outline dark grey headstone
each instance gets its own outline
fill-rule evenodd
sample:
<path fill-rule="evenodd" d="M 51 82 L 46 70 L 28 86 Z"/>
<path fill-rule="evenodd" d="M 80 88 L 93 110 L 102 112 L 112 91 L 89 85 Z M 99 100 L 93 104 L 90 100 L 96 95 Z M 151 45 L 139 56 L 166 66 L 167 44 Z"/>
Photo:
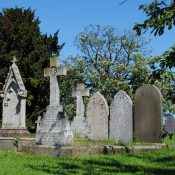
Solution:
<path fill-rule="evenodd" d="M 161 93 L 157 87 L 150 85 L 145 84 L 136 91 L 134 101 L 134 123 L 135 139 L 139 141 L 148 142 L 158 142 L 156 143 L 162 142 L 162 138 L 161 140 L 160 135 L 162 128 L 162 97 Z"/>

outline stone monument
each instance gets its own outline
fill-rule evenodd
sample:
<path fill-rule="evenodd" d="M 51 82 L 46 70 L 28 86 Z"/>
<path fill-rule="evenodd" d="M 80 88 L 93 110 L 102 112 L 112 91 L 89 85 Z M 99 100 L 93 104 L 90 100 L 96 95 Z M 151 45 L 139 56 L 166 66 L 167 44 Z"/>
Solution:
<path fill-rule="evenodd" d="M 169 134 L 174 134 L 175 130 L 175 119 L 171 114 L 169 115 L 168 115 L 166 120 L 165 127 L 165 131 Z"/>
<path fill-rule="evenodd" d="M 5 137 L 11 137 L 15 136 L 26 137 L 30 136 L 30 134 L 27 130 L 26 125 L 26 102 L 27 92 L 26 90 L 22 79 L 18 68 L 15 62 L 17 61 L 15 57 L 14 56 L 13 63 L 10 68 L 9 71 L 7 78 L 3 87 L 3 91 L 1 92 L 1 96 L 3 99 L 3 106 L 2 123 L 2 127 L 0 131 L 0 136 Z"/>
<path fill-rule="evenodd" d="M 36 140 L 37 145 L 38 144 L 52 146 L 62 146 L 71 145 L 73 142 L 73 135 L 71 130 L 70 129 L 70 123 L 67 118 L 64 112 L 63 111 L 63 107 L 60 103 L 60 91 L 57 76 L 66 75 L 67 71 L 65 67 L 60 67 L 59 58 L 55 57 L 51 57 L 53 58 L 50 58 L 50 68 L 45 68 L 44 71 L 44 75 L 45 77 L 49 76 L 50 78 L 50 104 L 47 106 L 46 111 L 43 115 L 43 119 L 39 116 L 37 123 Z"/>
<path fill-rule="evenodd" d="M 101 93 L 97 92 L 90 98 L 90 100 L 87 107 L 87 119 L 89 127 L 90 132 L 89 137 L 90 139 L 95 140 L 103 140 L 108 139 L 108 124 L 109 110 L 108 105 L 105 99 Z"/>
<path fill-rule="evenodd" d="M 146 84 L 137 89 L 136 91 L 134 101 L 134 123 L 135 139 L 139 141 L 146 142 L 162 143 L 162 139 L 160 137 L 161 132 L 162 128 L 162 97 L 161 93 L 158 88 L 152 85 Z"/>
<path fill-rule="evenodd" d="M 121 90 L 115 95 L 110 107 L 110 118 L 109 123 L 110 139 L 119 140 L 123 142 L 128 142 L 133 140 L 133 122 L 132 105 L 132 101 L 128 95 L 123 91 Z"/>
<path fill-rule="evenodd" d="M 76 115 L 71 123 L 71 128 L 74 132 L 78 133 L 82 136 L 86 136 L 88 133 L 89 132 L 88 123 L 85 117 L 84 116 L 84 110 L 85 106 L 84 108 L 83 98 L 81 97 L 85 96 L 89 96 L 89 89 L 85 88 L 85 85 L 81 83 L 79 84 L 78 84 L 76 89 L 72 92 L 72 97 L 76 97 L 77 98 L 76 105 Z"/>

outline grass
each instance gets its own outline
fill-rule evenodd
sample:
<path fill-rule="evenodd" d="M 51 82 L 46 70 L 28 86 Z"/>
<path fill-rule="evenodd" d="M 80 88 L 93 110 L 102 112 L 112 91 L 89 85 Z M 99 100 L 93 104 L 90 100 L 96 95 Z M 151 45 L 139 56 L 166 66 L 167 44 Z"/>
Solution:
<path fill-rule="evenodd" d="M 82 138 L 79 134 L 75 133 L 74 134 L 74 139 L 75 137 L 74 144 L 80 146 L 95 145 L 120 145 L 133 146 L 148 145 L 152 145 L 151 143 L 141 142 L 132 142 L 124 143 L 119 141 L 111 140 L 90 140 L 86 138 Z M 174 134 L 171 140 L 168 136 L 163 140 L 163 144 L 164 143 L 168 145 L 172 145 L 174 144 L 175 146 L 175 134 Z"/>
<path fill-rule="evenodd" d="M 116 174 L 129 175 L 133 174 L 140 175 L 146 174 L 151 175 L 175 175 L 175 150 L 165 149 L 160 151 L 135 154 L 133 153 L 125 154 L 127 153 L 119 153 L 115 155 L 96 155 L 76 156 L 60 158 L 45 157 L 21 153 L 7 152 L 0 152 L 0 165 L 1 169 L 0 171 L 0 175 L 19 175 L 17 174 L 24 175 L 70 175 L 74 174 L 79 175 L 112 175 Z"/>

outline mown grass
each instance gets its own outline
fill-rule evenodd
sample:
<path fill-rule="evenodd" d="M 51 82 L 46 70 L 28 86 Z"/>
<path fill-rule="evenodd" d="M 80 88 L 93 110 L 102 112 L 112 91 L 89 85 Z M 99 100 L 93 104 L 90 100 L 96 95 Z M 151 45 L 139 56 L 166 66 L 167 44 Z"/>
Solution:
<path fill-rule="evenodd" d="M 117 174 L 128 175 L 135 174 L 140 175 L 144 174 L 153 175 L 175 175 L 175 150 L 167 149 L 154 152 L 138 153 L 120 153 L 113 155 L 88 155 L 59 158 L 45 157 L 21 153 L 7 152 L 0 152 L 0 168 L 1 166 L 0 173 L 2 175 L 35 175 L 69 175 L 73 174 L 80 175 L 112 175 Z"/>
<path fill-rule="evenodd" d="M 118 141 L 112 140 L 91 140 L 86 138 L 82 138 L 81 136 L 76 133 L 74 133 L 74 144 L 79 146 L 96 145 L 120 145 L 133 146 L 148 145 L 152 145 L 151 143 L 141 142 L 130 142 L 126 143 Z M 172 138 L 171 140 L 168 136 L 163 140 L 163 144 L 164 143 L 168 145 L 172 145 L 174 144 L 175 146 L 175 133 Z"/>

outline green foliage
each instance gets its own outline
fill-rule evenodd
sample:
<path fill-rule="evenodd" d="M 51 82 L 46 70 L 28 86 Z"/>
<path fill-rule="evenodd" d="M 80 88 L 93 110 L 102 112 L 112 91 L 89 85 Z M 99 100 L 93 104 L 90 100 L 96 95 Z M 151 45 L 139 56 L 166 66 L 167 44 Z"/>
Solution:
<path fill-rule="evenodd" d="M 163 35 L 166 28 L 170 29 L 168 30 L 172 29 L 173 26 L 175 26 L 175 0 L 154 0 L 152 3 L 140 6 L 140 9 L 146 14 L 147 18 L 144 22 L 140 24 L 136 23 L 133 29 L 135 30 L 138 35 L 140 35 L 145 32 L 147 31 L 145 30 L 151 29 L 151 33 L 154 33 L 155 37 L 157 35 Z M 165 52 L 162 56 L 161 61 L 161 68 L 163 69 L 169 67 L 167 68 L 171 68 L 175 66 L 175 47 L 173 46 L 170 50 Z"/>
<path fill-rule="evenodd" d="M 175 1 L 173 0 L 168 0 L 170 1 L 164 0 L 154 0 L 152 3 L 144 5 L 142 5 L 138 8 L 141 10 L 147 15 L 148 19 L 147 19 L 141 24 L 136 23 L 134 27 L 134 30 L 136 30 L 137 34 L 140 35 L 146 30 L 150 28 L 151 29 L 151 33 L 154 33 L 155 37 L 157 35 L 162 35 L 164 32 L 166 27 L 167 28 L 170 30 L 174 25 L 175 27 Z"/>
<path fill-rule="evenodd" d="M 53 52 L 59 54 L 60 49 L 63 47 L 63 44 L 59 46 L 57 43 L 58 41 L 58 31 L 52 36 L 47 36 L 47 34 L 41 34 L 39 27 L 40 22 L 39 18 L 35 17 L 35 13 L 30 8 L 24 9 L 16 7 L 16 8 L 3 9 L 0 15 L 0 70 L 0 82 L 4 83 L 11 64 L 12 58 L 15 55 L 18 60 L 17 64 L 19 68 L 22 77 L 25 85 L 28 92 L 27 103 L 27 122 L 30 128 L 34 127 L 34 122 L 37 118 L 43 111 L 48 102 L 49 87 L 49 83 L 48 79 L 43 78 L 43 69 L 49 66 L 49 58 Z"/>
<path fill-rule="evenodd" d="M 175 107 L 172 102 L 175 102 L 174 95 L 174 72 L 170 69 L 161 69 L 162 62 L 160 57 L 148 57 L 145 50 L 145 46 L 147 46 L 147 42 L 142 38 L 135 35 L 131 32 L 126 32 L 123 34 L 118 34 L 114 27 L 106 26 L 108 27 L 95 26 L 89 25 L 91 26 L 86 27 L 84 31 L 78 34 L 75 40 L 75 44 L 81 52 L 81 55 L 75 56 L 70 57 L 64 64 L 69 68 L 69 73 L 68 82 L 63 82 L 64 86 L 63 91 L 66 92 L 62 95 L 68 99 L 67 104 L 72 104 L 72 101 L 66 95 L 72 95 L 67 92 L 75 87 L 77 83 L 85 83 L 91 90 L 91 95 L 93 92 L 100 91 L 104 95 L 110 105 L 113 96 L 120 90 L 124 90 L 133 98 L 136 89 L 145 84 L 151 84 L 155 85 L 159 88 L 163 95 L 164 113 L 170 112 L 171 113 L 175 112 Z M 73 107 L 75 109 L 72 105 L 67 105 L 70 107 L 68 111 L 73 111 Z"/>
<path fill-rule="evenodd" d="M 128 92 L 132 97 L 133 91 L 131 87 L 135 90 L 137 88 L 146 81 L 145 76 L 149 76 L 145 67 L 146 61 L 143 55 L 145 55 L 145 47 L 147 43 L 144 39 L 133 34 L 132 32 L 128 31 L 123 34 L 118 34 L 115 28 L 109 26 L 105 27 L 91 25 L 86 27 L 84 31 L 78 34 L 75 40 L 75 44 L 82 53 L 82 56 L 75 56 L 70 58 L 72 64 L 79 72 L 78 74 L 82 76 L 83 81 L 89 86 L 91 87 L 91 92 L 100 91 L 104 95 L 110 105 L 112 99 L 116 92 L 122 89 Z M 138 68 L 140 72 L 136 72 Z"/>

